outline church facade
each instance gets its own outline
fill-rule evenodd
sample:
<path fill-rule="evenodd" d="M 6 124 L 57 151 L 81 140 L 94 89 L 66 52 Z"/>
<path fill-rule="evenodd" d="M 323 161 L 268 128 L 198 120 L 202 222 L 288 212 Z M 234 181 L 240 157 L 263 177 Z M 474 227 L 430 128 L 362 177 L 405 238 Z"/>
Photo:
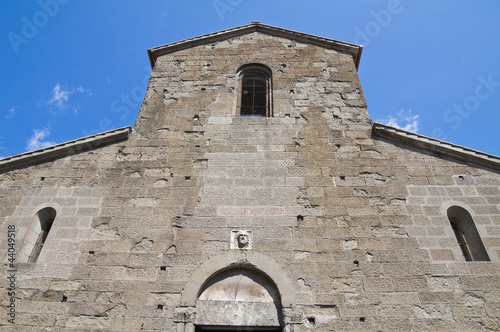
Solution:
<path fill-rule="evenodd" d="M 148 88 L 133 130 L 126 127 L 0 160 L 0 251 L 2 282 L 0 326 L 7 331 L 167 331 L 184 332 L 217 331 L 500 331 L 500 158 L 371 121 L 357 73 L 362 46 L 255 23 L 149 49 L 152 71 Z"/>

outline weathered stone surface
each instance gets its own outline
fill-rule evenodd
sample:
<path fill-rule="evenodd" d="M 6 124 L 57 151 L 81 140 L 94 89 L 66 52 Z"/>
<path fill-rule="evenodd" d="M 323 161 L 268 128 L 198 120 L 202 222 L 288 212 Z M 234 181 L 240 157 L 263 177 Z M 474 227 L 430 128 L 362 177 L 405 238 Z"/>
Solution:
<path fill-rule="evenodd" d="M 192 331 L 195 323 L 274 325 L 278 322 L 301 331 L 497 330 L 500 308 L 500 205 L 500 168 L 480 166 L 374 136 L 353 58 L 348 52 L 298 40 L 284 34 L 267 34 L 256 31 L 205 44 L 195 44 L 158 57 L 132 134 L 125 141 L 57 159 L 0 173 L 0 215 L 2 236 L 7 236 L 9 225 L 16 228 L 16 269 L 16 330 L 119 330 Z M 245 269 L 270 281 L 265 287 L 283 305 L 274 316 L 269 314 L 274 303 L 254 301 L 237 303 L 221 300 L 220 307 L 196 301 L 207 281 L 222 271 Z M 265 64 L 272 73 L 273 115 L 267 118 L 237 116 L 238 67 L 251 63 Z M 471 214 L 491 261 L 466 263 L 446 214 L 450 206 L 462 206 Z M 28 243 L 36 241 L 37 233 L 32 232 L 36 212 L 45 207 L 53 207 L 58 213 L 37 262 L 26 263 L 31 253 Z M 230 250 L 231 233 L 238 230 L 252 231 L 252 250 Z M 6 265 L 1 266 L 2 287 L 7 289 L 9 270 Z M 0 259 L 7 264 L 7 241 L 1 241 Z M 1 295 L 1 308 L 7 313 L 10 296 Z M 211 321 L 197 321 L 197 311 L 216 318 Z M 3 314 L 0 325 L 10 327 Z M 220 308 L 231 315 L 222 318 Z"/>

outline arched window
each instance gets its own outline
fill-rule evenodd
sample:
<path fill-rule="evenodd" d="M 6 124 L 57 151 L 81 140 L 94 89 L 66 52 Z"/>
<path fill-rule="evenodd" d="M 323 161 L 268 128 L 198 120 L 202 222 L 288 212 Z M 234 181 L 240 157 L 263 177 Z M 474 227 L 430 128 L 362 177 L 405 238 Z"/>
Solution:
<path fill-rule="evenodd" d="M 238 116 L 268 117 L 272 116 L 272 102 L 271 71 L 266 66 L 255 64 L 250 65 L 245 65 L 238 70 L 240 79 L 239 81 Z"/>
<path fill-rule="evenodd" d="M 452 206 L 447 211 L 447 215 L 456 238 L 464 256 L 466 261 L 489 261 L 490 259 L 481 239 L 473 220 L 469 212 L 463 208 L 458 206 Z"/>
<path fill-rule="evenodd" d="M 38 211 L 35 218 L 35 222 L 32 226 L 31 232 L 39 235 L 36 236 L 36 240 L 33 244 L 33 248 L 29 256 L 28 261 L 32 263 L 36 262 L 39 256 L 44 245 L 56 216 L 56 210 L 50 207 L 46 207 Z"/>

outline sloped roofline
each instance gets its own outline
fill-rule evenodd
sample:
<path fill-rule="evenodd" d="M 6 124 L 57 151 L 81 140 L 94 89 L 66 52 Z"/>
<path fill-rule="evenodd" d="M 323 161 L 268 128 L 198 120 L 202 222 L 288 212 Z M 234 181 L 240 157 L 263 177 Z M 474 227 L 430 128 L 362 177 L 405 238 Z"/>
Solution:
<path fill-rule="evenodd" d="M 299 42 L 318 46 L 346 53 L 351 55 L 355 64 L 356 69 L 358 69 L 362 52 L 363 46 L 335 40 L 281 28 L 263 24 L 259 22 L 252 22 L 251 24 L 245 25 L 200 36 L 148 49 L 148 54 L 151 66 L 153 68 L 158 57 L 174 52 L 197 46 L 224 40 L 254 32 L 258 32 L 273 36 L 286 38 Z"/>
<path fill-rule="evenodd" d="M 59 158 L 83 152 L 114 143 L 126 140 L 132 131 L 131 127 L 128 126 L 85 137 L 66 142 L 40 149 L 16 155 L 2 159 L 0 159 L 0 172 L 6 171 L 18 167 L 23 167 L 28 166 L 42 162 Z"/>
<path fill-rule="evenodd" d="M 397 143 L 422 149 L 436 153 L 440 155 L 448 156 L 454 159 L 474 164 L 488 167 L 496 170 L 500 170 L 500 157 L 458 145 L 404 130 L 379 123 L 373 123 L 373 133 L 377 136 Z"/>
<path fill-rule="evenodd" d="M 496 170 L 500 170 L 500 157 L 444 141 L 400 129 L 379 123 L 373 122 L 372 131 L 374 135 L 384 139 L 436 153 L 440 155 L 448 156 L 458 160 L 473 163 L 477 165 L 486 166 Z M 23 167 L 49 160 L 71 155 L 126 140 L 132 131 L 131 127 L 127 126 L 70 141 L 45 148 L 24 153 L 5 158 L 0 160 L 0 172 L 15 168 L 19 166 Z"/>

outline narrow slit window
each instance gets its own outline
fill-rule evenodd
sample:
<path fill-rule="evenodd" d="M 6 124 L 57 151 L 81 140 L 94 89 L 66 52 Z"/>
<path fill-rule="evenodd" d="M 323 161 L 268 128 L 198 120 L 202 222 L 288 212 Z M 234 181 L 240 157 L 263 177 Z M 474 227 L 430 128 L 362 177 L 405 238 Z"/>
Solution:
<path fill-rule="evenodd" d="M 461 229 L 459 220 L 455 218 L 450 218 L 449 220 L 450 222 L 459 246 L 461 249 L 466 261 L 472 261 L 472 257 L 462 229 Z"/>
<path fill-rule="evenodd" d="M 448 218 L 460 248 L 466 261 L 491 261 L 484 245 L 470 213 L 465 209 L 458 206 L 451 206 L 447 212 Z"/>
<path fill-rule="evenodd" d="M 33 263 L 37 261 L 40 254 L 48 236 L 51 228 L 55 219 L 56 211 L 52 208 L 45 208 L 36 213 L 40 224 L 40 231 L 37 238 L 36 242 L 34 244 L 33 249 L 29 257 L 28 262 Z"/>

